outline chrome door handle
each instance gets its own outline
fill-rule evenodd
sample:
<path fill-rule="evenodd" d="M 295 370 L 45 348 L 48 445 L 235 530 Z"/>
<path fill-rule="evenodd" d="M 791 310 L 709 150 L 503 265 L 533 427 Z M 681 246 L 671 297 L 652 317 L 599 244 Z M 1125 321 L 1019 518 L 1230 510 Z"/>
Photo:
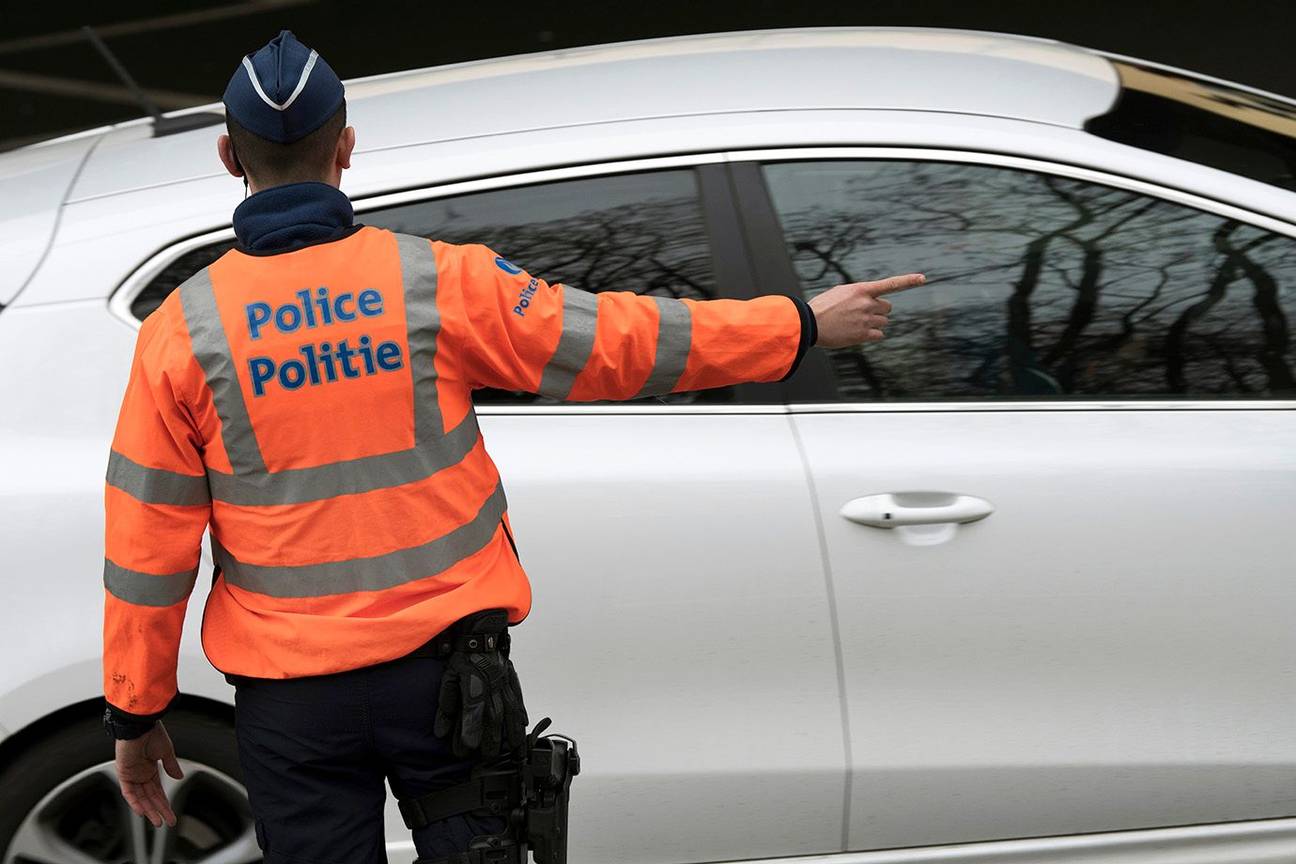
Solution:
<path fill-rule="evenodd" d="M 947 523 L 967 523 L 980 520 L 994 512 L 994 506 L 986 500 L 972 496 L 939 492 L 904 492 L 875 494 L 854 499 L 846 503 L 839 512 L 842 517 L 860 524 L 881 528 L 888 528 L 910 525 L 927 525 Z"/>

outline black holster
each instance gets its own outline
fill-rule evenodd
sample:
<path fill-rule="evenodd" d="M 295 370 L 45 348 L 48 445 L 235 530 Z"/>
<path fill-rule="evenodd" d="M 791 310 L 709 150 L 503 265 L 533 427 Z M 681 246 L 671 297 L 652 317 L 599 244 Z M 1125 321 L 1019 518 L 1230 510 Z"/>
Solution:
<path fill-rule="evenodd" d="M 504 834 L 476 837 L 466 852 L 440 860 L 418 858 L 414 864 L 526 864 L 528 849 L 533 853 L 536 864 L 566 864 L 569 792 L 572 779 L 580 772 L 580 762 L 575 741 L 559 734 L 541 735 L 551 722 L 546 717 L 528 734 L 524 751 L 474 768 L 469 780 L 456 786 L 398 802 L 405 825 L 413 830 L 455 816 L 469 813 L 503 816 L 507 826 Z"/>

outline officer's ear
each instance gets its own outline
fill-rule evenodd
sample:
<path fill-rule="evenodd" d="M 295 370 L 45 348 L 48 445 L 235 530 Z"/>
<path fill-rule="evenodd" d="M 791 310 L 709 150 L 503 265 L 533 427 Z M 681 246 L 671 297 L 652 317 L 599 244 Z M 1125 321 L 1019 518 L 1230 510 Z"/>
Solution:
<path fill-rule="evenodd" d="M 351 158 L 355 145 L 355 131 L 353 126 L 345 126 L 339 136 L 337 148 L 335 155 L 335 165 L 339 170 L 351 168 Z"/>
<path fill-rule="evenodd" d="M 229 173 L 236 178 L 244 177 L 244 170 L 233 147 L 232 142 L 228 134 L 222 134 L 218 137 L 217 144 L 219 157 Z"/>

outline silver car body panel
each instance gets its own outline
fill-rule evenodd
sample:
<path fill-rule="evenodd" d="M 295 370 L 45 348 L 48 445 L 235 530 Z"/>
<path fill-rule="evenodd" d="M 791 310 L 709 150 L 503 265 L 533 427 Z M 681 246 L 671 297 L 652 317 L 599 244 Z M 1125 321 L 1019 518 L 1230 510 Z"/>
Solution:
<path fill-rule="evenodd" d="M 0 157 L 0 199 L 5 205 L 0 212 L 0 307 L 12 302 L 38 268 L 57 230 L 62 206 L 98 137 L 79 137 L 30 147 Z"/>

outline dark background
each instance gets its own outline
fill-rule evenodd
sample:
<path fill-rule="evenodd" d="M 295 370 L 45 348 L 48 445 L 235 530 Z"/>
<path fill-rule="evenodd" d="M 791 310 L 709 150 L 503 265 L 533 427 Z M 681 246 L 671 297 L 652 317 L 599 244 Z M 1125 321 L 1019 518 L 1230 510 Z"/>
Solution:
<path fill-rule="evenodd" d="M 106 123 L 133 118 L 143 113 L 78 29 L 90 23 L 164 110 L 218 100 L 240 56 L 263 44 L 284 27 L 324 55 L 342 78 L 495 56 L 648 37 L 758 28 L 858 25 L 912 25 L 980 29 L 1036 35 L 1175 65 L 1296 97 L 1296 63 L 1293 59 L 1296 0 L 1089 0 L 906 0 L 705 2 L 501 3 L 479 0 L 461 3 L 321 0 L 228 0 L 221 2 L 40 0 L 0 0 L 0 149 Z"/>

